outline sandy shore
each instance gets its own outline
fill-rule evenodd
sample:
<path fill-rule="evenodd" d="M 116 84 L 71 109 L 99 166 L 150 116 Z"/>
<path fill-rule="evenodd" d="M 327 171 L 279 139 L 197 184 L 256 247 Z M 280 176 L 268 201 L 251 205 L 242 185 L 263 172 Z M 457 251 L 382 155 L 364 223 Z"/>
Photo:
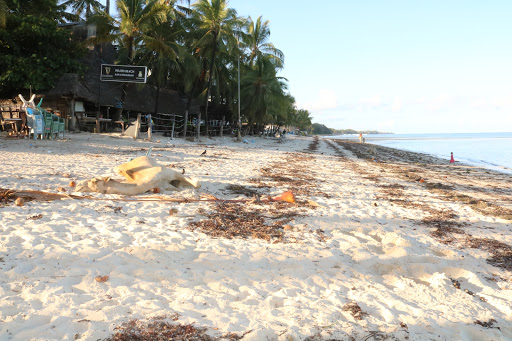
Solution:
<path fill-rule="evenodd" d="M 458 164 L 425 155 L 365 144 L 292 136 L 284 140 L 248 138 L 249 143 L 236 143 L 230 138 L 210 139 L 197 143 L 156 136 L 153 142 L 80 132 L 60 141 L 0 140 L 0 340 L 98 340 L 141 330 L 149 336 L 170 331 L 199 339 L 290 340 L 512 340 L 512 176 Z M 24 206 L 15 206 L 14 199 L 24 191 L 42 191 L 57 194 L 59 186 L 72 193 L 69 182 L 100 176 L 114 176 L 113 168 L 135 157 L 145 155 L 151 146 L 155 160 L 200 180 L 203 188 L 128 197 L 95 193 L 92 199 L 26 197 Z M 296 195 L 297 203 L 264 202 L 266 198 L 290 190 Z M 163 201 L 172 198 L 189 199 L 181 203 Z M 246 200 L 240 203 L 222 202 L 233 199 Z"/>

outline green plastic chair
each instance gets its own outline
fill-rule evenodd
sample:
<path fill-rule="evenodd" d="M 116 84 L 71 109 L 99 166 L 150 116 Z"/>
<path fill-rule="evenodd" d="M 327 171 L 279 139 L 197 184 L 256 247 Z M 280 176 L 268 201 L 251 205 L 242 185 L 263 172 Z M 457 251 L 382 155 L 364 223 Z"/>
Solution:
<path fill-rule="evenodd" d="M 44 117 L 45 127 L 44 131 L 46 131 L 44 135 L 51 139 L 56 138 L 64 138 L 65 126 L 65 122 L 63 118 L 61 118 L 57 115 L 50 113 L 43 109 L 41 107 L 44 98 L 41 98 L 39 103 L 38 103 L 37 107 Z"/>
<path fill-rule="evenodd" d="M 52 138 L 62 138 L 64 137 L 65 123 L 64 119 L 55 114 L 51 114 L 53 122 L 52 123 L 52 129 L 51 134 Z"/>
<path fill-rule="evenodd" d="M 44 138 L 50 139 L 52 138 L 53 120 L 51 114 L 44 110 L 40 109 L 40 111 L 43 116 L 44 125 L 43 134 Z"/>

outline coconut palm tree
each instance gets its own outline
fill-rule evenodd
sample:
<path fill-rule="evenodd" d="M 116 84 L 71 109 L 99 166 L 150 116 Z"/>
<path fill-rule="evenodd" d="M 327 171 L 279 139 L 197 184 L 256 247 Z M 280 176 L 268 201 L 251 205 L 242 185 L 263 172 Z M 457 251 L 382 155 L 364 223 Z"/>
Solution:
<path fill-rule="evenodd" d="M 265 56 L 275 64 L 277 68 L 282 68 L 284 63 L 284 55 L 281 50 L 277 49 L 269 40 L 270 34 L 269 21 L 262 22 L 262 16 L 259 16 L 255 23 L 250 16 L 247 23 L 248 33 L 245 37 L 245 44 L 249 50 L 249 64 L 253 66 L 256 59 L 260 57 Z"/>
<path fill-rule="evenodd" d="M 121 48 L 120 55 L 121 59 L 121 63 L 133 65 L 137 47 L 143 42 L 150 39 L 148 33 L 153 24 L 165 22 L 168 18 L 169 8 L 163 0 L 117 0 L 116 5 L 119 15 L 119 19 L 111 17 L 109 13 L 104 12 L 90 17 L 89 22 L 97 24 L 98 28 L 98 35 L 90 40 L 95 43 L 106 43 L 104 42 L 117 43 Z M 121 103 L 125 100 L 128 83 L 123 83 L 121 98 Z M 122 114 L 122 107 L 116 113 L 115 119 L 119 119 Z"/>
<path fill-rule="evenodd" d="M 274 113 L 272 111 L 277 108 L 282 107 L 287 100 L 287 97 L 284 91 L 287 87 L 285 83 L 285 78 L 277 76 L 276 67 L 268 58 L 261 57 L 256 60 L 255 67 L 246 73 L 242 80 L 242 100 L 244 112 L 250 123 L 262 124 L 271 120 Z"/>
<path fill-rule="evenodd" d="M 165 86 L 167 80 L 172 69 L 177 69 L 177 59 L 178 55 L 184 53 L 182 47 L 177 42 L 179 39 L 178 33 L 181 28 L 176 20 L 176 12 L 170 9 L 174 8 L 175 0 L 166 1 L 169 8 L 167 15 L 166 21 L 154 21 L 145 27 L 144 38 L 144 43 L 139 52 L 141 65 L 147 65 L 151 72 L 149 79 L 157 88 L 154 113 L 156 114 L 158 106 L 160 88 Z"/>
<path fill-rule="evenodd" d="M 228 44 L 236 46 L 236 40 L 233 31 L 242 24 L 235 10 L 227 7 L 228 5 L 227 0 L 198 0 L 193 6 L 195 19 L 198 27 L 201 31 L 202 35 L 195 44 L 204 58 L 209 58 L 208 77 L 205 112 L 206 130 L 208 136 L 208 106 L 210 98 L 212 79 L 214 76 L 214 67 L 215 61 L 220 44 Z M 198 139 L 199 137 L 199 128 L 198 130 Z"/>
<path fill-rule="evenodd" d="M 81 17 L 85 12 L 85 18 L 86 20 L 94 14 L 99 12 L 105 8 L 99 1 L 95 0 L 67 0 L 62 2 L 61 4 L 71 8 L 77 16 Z"/>

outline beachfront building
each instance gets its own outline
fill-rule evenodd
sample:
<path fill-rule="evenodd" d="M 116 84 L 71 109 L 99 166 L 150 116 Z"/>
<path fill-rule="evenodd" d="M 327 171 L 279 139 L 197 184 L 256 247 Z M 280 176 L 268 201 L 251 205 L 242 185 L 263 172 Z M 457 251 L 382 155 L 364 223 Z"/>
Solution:
<path fill-rule="evenodd" d="M 141 114 L 142 121 L 147 126 L 146 116 L 151 113 L 155 131 L 165 131 L 175 129 L 178 134 L 183 129 L 186 107 L 185 100 L 175 91 L 163 88 L 158 89 L 154 86 L 146 84 L 127 83 L 126 94 L 123 102 L 121 102 L 123 87 L 124 83 L 100 81 L 101 64 L 114 64 L 116 49 L 112 44 L 103 44 L 94 46 L 88 46 L 89 51 L 82 62 L 86 70 L 83 77 L 75 73 L 67 73 L 61 76 L 53 88 L 45 93 L 43 106 L 51 108 L 66 119 L 68 129 L 73 130 L 77 129 L 96 132 L 111 131 L 116 128 L 123 129 L 126 124 L 134 120 Z M 95 28 L 83 23 L 64 24 L 66 28 L 72 29 L 75 39 L 84 40 L 95 34 Z M 194 101 L 189 109 L 189 117 L 197 116 L 199 111 L 199 105 Z M 119 109 L 123 109 L 121 114 Z"/>

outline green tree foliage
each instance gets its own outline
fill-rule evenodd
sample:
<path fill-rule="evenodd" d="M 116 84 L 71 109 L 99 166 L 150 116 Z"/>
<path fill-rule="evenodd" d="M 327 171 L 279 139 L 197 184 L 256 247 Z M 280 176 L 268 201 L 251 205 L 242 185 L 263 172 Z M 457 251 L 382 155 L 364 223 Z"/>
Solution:
<path fill-rule="evenodd" d="M 312 125 L 312 120 L 310 112 L 308 110 L 300 109 L 301 110 L 296 110 L 292 124 L 296 126 L 301 130 L 305 131 L 309 131 L 311 129 Z"/>
<path fill-rule="evenodd" d="M 56 0 L 37 0 L 31 1 L 7 0 L 6 4 L 12 10 L 7 15 L 5 28 L 0 28 L 0 89 L 1 97 L 11 96 L 22 89 L 32 89 L 38 91 L 50 89 L 64 72 L 79 72 L 80 66 L 79 59 L 84 51 L 71 39 L 70 32 L 57 27 L 57 22 L 61 15 L 62 8 L 57 5 Z"/>
<path fill-rule="evenodd" d="M 284 53 L 278 49 L 269 41 L 270 35 L 269 20 L 263 22 L 261 16 L 259 16 L 255 23 L 249 16 L 247 23 L 248 34 L 245 36 L 246 40 L 245 43 L 249 51 L 249 63 L 252 67 L 256 59 L 261 57 L 265 57 L 272 61 L 277 68 L 282 68 L 284 65 Z"/>
<path fill-rule="evenodd" d="M 69 32 L 57 28 L 57 23 L 86 18 L 88 23 L 96 25 L 96 36 L 88 40 L 88 44 L 113 43 L 117 48 L 116 62 L 122 64 L 146 65 L 149 71 L 148 82 L 158 88 L 165 87 L 178 91 L 187 98 L 187 112 L 193 99 L 201 98 L 204 104 L 202 108 L 207 120 L 208 106 L 214 106 L 215 112 L 233 122 L 238 121 L 238 106 L 241 106 L 241 120 L 260 131 L 267 125 L 272 125 L 274 130 L 283 125 L 291 125 L 307 131 L 311 126 L 310 112 L 295 108 L 295 100 L 287 91 L 287 81 L 278 74 L 284 66 L 284 54 L 271 43 L 269 22 L 259 17 L 254 21 L 250 18 L 239 17 L 236 11 L 228 6 L 228 0 L 196 0 L 192 4 L 187 0 L 115 0 L 116 16 L 111 16 L 99 0 L 0 0 L 0 91 L 5 92 L 14 92 L 31 87 L 36 91 L 49 89 L 63 72 L 77 72 L 80 50 L 70 38 Z M 184 2 L 188 7 L 179 4 Z"/>
<path fill-rule="evenodd" d="M 0 0 L 0 28 L 3 27 L 5 27 L 8 10 L 7 4 L 6 4 L 5 0 Z"/>
<path fill-rule="evenodd" d="M 321 135 L 322 134 L 329 134 L 329 135 L 333 133 L 332 129 L 331 129 L 326 126 L 322 124 L 317 123 L 313 123 L 312 126 L 312 133 Z"/>
<path fill-rule="evenodd" d="M 65 6 L 73 9 L 75 15 L 76 15 L 80 18 L 85 17 L 83 18 L 87 19 L 92 16 L 92 15 L 101 11 L 106 8 L 99 1 L 95 0 L 66 0 L 61 3 Z"/>

